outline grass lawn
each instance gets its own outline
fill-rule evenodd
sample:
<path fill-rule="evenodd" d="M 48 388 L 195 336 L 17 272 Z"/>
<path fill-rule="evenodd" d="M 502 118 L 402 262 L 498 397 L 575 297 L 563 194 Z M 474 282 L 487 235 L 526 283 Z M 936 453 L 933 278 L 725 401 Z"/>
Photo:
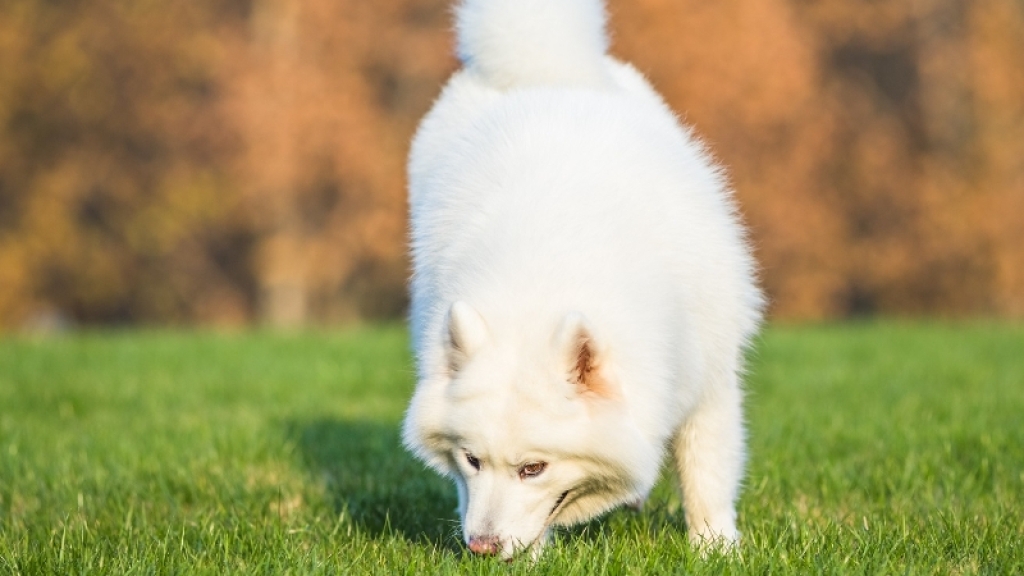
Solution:
<path fill-rule="evenodd" d="M 739 516 L 744 539 L 738 553 L 702 559 L 687 546 L 674 482 L 666 475 L 641 514 L 623 511 L 561 534 L 536 565 L 467 556 L 458 539 L 453 488 L 410 458 L 399 446 L 397 427 L 414 380 L 404 329 L 391 327 L 292 335 L 148 332 L 88 333 L 46 339 L 0 338 L 0 574 L 155 573 L 379 573 L 593 574 L 1024 573 L 1024 328 L 993 324 L 935 325 L 879 323 L 844 326 L 770 328 L 751 353 L 748 406 L 751 458 Z"/>

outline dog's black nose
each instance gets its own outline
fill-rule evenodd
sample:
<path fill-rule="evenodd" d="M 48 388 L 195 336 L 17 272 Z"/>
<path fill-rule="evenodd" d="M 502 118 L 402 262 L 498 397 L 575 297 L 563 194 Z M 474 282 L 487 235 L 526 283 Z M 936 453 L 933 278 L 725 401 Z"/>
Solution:
<path fill-rule="evenodd" d="M 481 555 L 496 555 L 501 551 L 500 540 L 497 536 L 479 536 L 479 537 L 469 537 L 468 547 L 473 553 Z"/>

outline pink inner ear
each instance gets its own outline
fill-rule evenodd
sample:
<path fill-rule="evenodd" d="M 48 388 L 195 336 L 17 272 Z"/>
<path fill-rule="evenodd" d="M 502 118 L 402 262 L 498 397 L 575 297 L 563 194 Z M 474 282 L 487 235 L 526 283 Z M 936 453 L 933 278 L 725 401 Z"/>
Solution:
<path fill-rule="evenodd" d="M 589 340 L 582 336 L 578 342 L 576 349 L 576 361 L 572 371 L 574 382 L 585 387 L 586 383 L 592 376 L 594 369 L 594 354 Z"/>
<path fill-rule="evenodd" d="M 606 398 L 612 398 L 616 396 L 614 388 L 603 375 L 597 360 L 593 346 L 589 338 L 581 335 L 576 348 L 576 360 L 571 372 L 572 380 L 575 384 L 578 394 L 591 394 Z"/>

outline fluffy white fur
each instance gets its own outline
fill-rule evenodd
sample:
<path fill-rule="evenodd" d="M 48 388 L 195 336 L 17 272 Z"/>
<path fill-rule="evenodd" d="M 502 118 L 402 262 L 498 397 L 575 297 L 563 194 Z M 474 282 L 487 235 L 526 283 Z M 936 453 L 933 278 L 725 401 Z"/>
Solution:
<path fill-rule="evenodd" d="M 458 52 L 466 67 L 476 73 L 482 81 L 495 88 L 507 88 L 533 85 L 604 86 L 608 81 L 603 57 L 608 45 L 604 30 L 605 18 L 602 4 L 593 0 L 489 0 L 464 2 L 457 10 Z"/>
<path fill-rule="evenodd" d="M 455 480 L 464 535 L 472 551 L 510 556 L 525 548 L 540 550 L 552 526 L 581 522 L 620 504 L 642 501 L 655 482 L 667 447 L 677 463 L 691 539 L 736 541 L 735 504 L 745 457 L 740 381 L 743 347 L 759 325 L 761 304 L 752 258 L 721 172 L 638 72 L 605 56 L 604 13 L 600 0 L 467 0 L 458 8 L 458 47 L 466 68 L 455 75 L 423 122 L 413 143 L 409 164 L 413 261 L 411 324 L 420 380 L 405 418 L 404 444 L 428 465 Z M 524 465 L 545 463 L 538 475 L 523 474 Z"/>

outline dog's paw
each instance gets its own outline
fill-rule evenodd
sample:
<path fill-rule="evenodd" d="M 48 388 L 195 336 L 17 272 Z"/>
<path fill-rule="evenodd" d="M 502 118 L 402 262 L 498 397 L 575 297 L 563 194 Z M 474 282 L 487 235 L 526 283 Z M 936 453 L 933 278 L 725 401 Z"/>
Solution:
<path fill-rule="evenodd" d="M 712 553 L 728 553 L 733 551 L 738 548 L 740 541 L 740 532 L 733 526 L 727 526 L 716 529 L 706 525 L 703 530 L 691 530 L 687 536 L 692 546 L 697 549 L 701 556 L 705 557 Z"/>

